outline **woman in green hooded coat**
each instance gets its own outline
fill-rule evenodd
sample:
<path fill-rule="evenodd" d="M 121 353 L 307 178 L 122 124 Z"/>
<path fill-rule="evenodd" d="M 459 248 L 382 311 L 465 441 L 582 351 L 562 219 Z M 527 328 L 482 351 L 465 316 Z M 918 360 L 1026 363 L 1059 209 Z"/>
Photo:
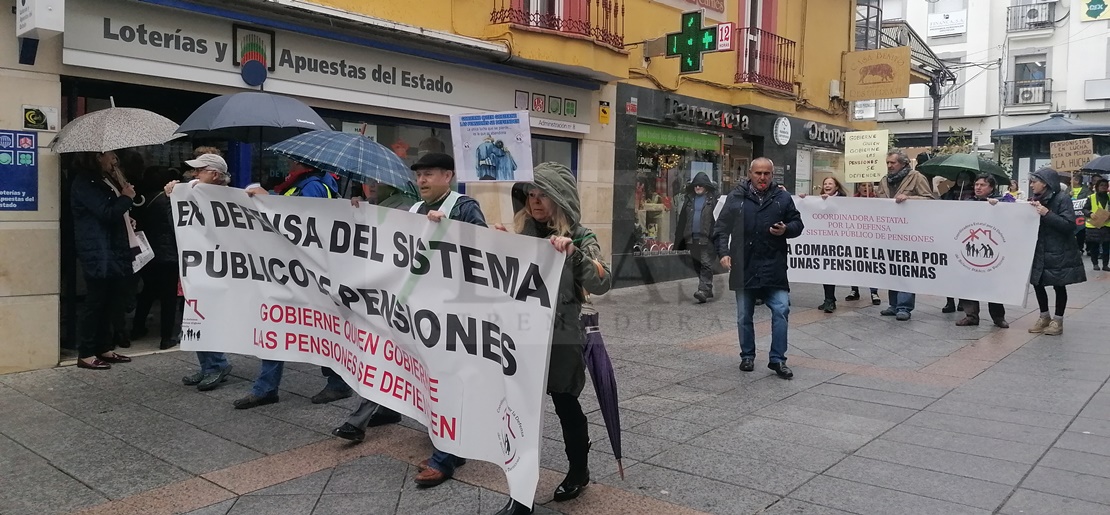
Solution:
<path fill-rule="evenodd" d="M 560 502 L 576 498 L 589 482 L 588 455 L 590 444 L 587 419 L 578 400 L 585 383 L 585 365 L 583 354 L 585 343 L 585 331 L 581 321 L 582 306 L 591 294 L 603 294 L 611 288 L 610 268 L 601 258 L 601 249 L 595 234 L 580 224 L 581 213 L 576 181 L 569 169 L 564 165 L 548 162 L 534 167 L 534 182 L 516 184 L 512 191 L 515 206 L 514 233 L 549 239 L 556 250 L 567 254 L 558 291 L 547 386 L 561 424 L 570 471 L 554 493 L 554 500 Z M 533 509 L 511 500 L 497 515 L 519 515 L 531 513 Z M 503 226 L 497 224 L 496 229 L 505 230 Z"/>

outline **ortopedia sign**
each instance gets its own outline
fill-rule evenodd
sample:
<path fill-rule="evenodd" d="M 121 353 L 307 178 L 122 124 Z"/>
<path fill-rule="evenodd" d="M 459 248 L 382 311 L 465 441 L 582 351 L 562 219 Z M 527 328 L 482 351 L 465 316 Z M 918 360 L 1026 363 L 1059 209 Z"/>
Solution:
<path fill-rule="evenodd" d="M 586 90 L 355 45 L 300 34 L 238 24 L 228 20 L 142 3 L 113 0 L 68 0 L 65 14 L 70 23 L 63 42 L 64 64 L 106 69 L 231 86 L 265 83 L 270 91 L 274 80 L 378 95 L 392 99 L 408 99 L 490 111 L 513 110 L 520 92 L 540 100 L 543 116 L 570 121 L 579 121 L 577 104 L 590 94 Z M 327 99 L 343 95 L 339 92 L 320 92 Z"/>
<path fill-rule="evenodd" d="M 789 276 L 791 281 L 821 284 L 847 284 L 932 295 L 1022 305 L 1025 301 L 1037 233 L 1027 230 L 1038 223 L 1037 211 L 1028 203 L 944 202 L 942 208 L 937 204 L 943 201 L 912 200 L 899 204 L 890 199 L 849 198 L 808 196 L 794 199 L 806 226 L 802 236 L 789 241 Z"/>
<path fill-rule="evenodd" d="M 416 214 L 369 205 L 358 208 L 337 200 L 271 196 L 249 197 L 243 191 L 227 187 L 180 185 L 171 194 L 186 309 L 183 318 L 182 350 L 231 352 L 273 360 L 310 363 L 331 368 L 362 396 L 425 424 L 435 448 L 460 456 L 494 463 L 506 471 L 511 497 L 531 506 L 538 480 L 540 433 L 556 296 L 565 258 L 543 239 L 514 235 L 452 220 L 434 223 Z"/>

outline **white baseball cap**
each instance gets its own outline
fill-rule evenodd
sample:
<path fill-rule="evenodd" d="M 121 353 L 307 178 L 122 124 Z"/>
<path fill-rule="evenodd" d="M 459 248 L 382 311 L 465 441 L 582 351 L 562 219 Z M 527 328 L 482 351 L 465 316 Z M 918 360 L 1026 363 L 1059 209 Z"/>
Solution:
<path fill-rule="evenodd" d="M 226 161 L 220 156 L 213 154 L 203 154 L 195 159 L 185 161 L 185 164 L 195 169 L 212 168 L 218 171 L 222 174 L 228 174 L 228 167 Z"/>

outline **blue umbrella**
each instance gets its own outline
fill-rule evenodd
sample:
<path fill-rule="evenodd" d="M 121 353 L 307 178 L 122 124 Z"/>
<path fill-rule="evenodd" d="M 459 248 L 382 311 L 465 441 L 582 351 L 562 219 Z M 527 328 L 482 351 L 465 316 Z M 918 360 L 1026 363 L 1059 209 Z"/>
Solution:
<path fill-rule="evenodd" d="M 359 134 L 325 130 L 304 133 L 271 146 L 267 150 L 290 158 L 295 161 L 363 183 L 375 181 L 395 187 L 405 192 L 415 194 L 411 172 L 401 159 L 390 149 Z"/>

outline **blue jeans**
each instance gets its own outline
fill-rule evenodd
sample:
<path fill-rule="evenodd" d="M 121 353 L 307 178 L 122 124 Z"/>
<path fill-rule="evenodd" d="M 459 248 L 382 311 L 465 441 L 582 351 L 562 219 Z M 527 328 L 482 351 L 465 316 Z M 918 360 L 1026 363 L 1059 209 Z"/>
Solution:
<path fill-rule="evenodd" d="M 227 367 L 228 362 L 224 353 L 215 352 L 197 351 L 196 353 L 202 374 L 208 374 L 217 372 Z"/>
<path fill-rule="evenodd" d="M 252 387 L 252 394 L 257 397 L 264 397 L 276 393 L 279 387 L 283 373 L 284 365 L 283 361 L 262 360 L 259 375 Z M 326 367 L 321 367 L 323 375 L 327 377 L 327 384 L 325 389 L 345 392 L 351 389 L 340 376 L 336 374 Z"/>
<path fill-rule="evenodd" d="M 890 290 L 888 292 L 888 298 L 890 306 L 895 312 L 902 312 L 911 313 L 915 306 L 915 294 L 913 293 L 901 292 Z"/>
<path fill-rule="evenodd" d="M 759 290 L 749 289 L 736 291 L 737 311 L 737 321 L 741 353 L 741 358 L 747 358 L 754 359 L 756 354 L 755 336 L 753 319 L 755 306 L 754 302 L 757 297 L 761 297 L 772 312 L 772 338 L 769 355 L 771 363 L 785 363 L 788 346 L 789 291 L 782 289 L 767 289 Z"/>
<path fill-rule="evenodd" d="M 429 461 L 429 467 L 434 469 L 442 473 L 448 477 L 453 477 L 456 467 L 461 465 L 461 459 L 451 454 L 435 449 Z"/>

